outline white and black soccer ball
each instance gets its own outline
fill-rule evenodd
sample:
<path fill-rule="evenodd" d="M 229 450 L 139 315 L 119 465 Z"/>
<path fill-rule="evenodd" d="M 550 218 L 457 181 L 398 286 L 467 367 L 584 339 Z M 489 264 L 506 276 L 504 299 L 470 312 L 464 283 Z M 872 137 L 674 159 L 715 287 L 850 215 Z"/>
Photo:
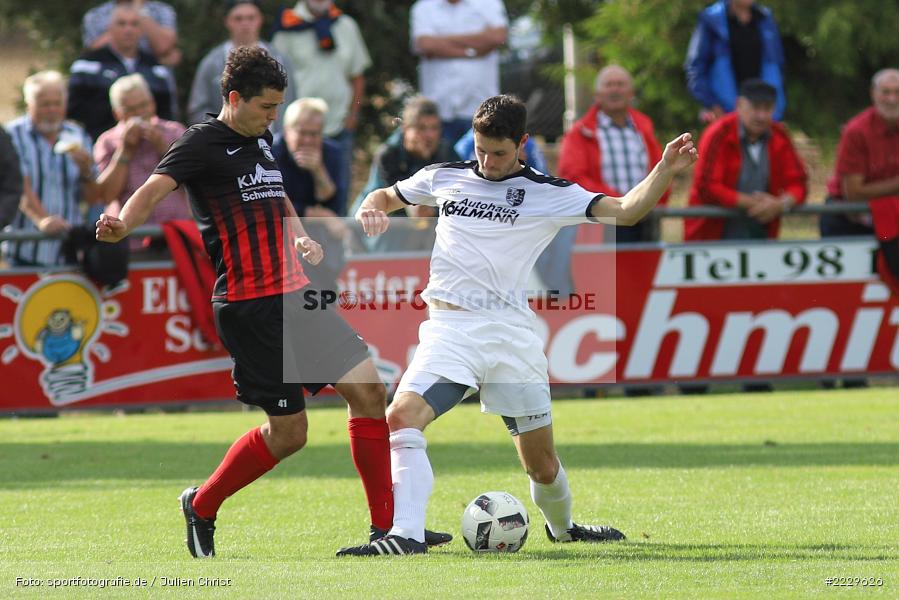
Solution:
<path fill-rule="evenodd" d="M 468 547 L 475 552 L 516 552 L 523 546 L 527 538 L 529 526 L 529 518 L 526 508 L 516 497 L 504 492 L 487 492 L 479 495 L 467 506 L 462 516 L 461 525 L 462 535 Z"/>

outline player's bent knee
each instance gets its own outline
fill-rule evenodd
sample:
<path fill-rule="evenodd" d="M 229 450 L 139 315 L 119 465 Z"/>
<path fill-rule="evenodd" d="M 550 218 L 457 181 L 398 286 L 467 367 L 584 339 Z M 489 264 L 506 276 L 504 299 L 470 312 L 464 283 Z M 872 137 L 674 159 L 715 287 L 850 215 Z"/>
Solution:
<path fill-rule="evenodd" d="M 351 386 L 342 386 L 337 389 L 344 397 L 351 409 L 362 414 L 374 416 L 383 416 L 386 406 L 386 388 L 382 382 L 366 382 L 364 383 L 356 383 Z"/>
<path fill-rule="evenodd" d="M 525 470 L 530 479 L 541 484 L 550 484 L 554 482 L 558 474 L 559 464 L 554 453 L 542 453 L 537 457 L 527 457 L 525 464 Z"/>
<path fill-rule="evenodd" d="M 530 479 L 534 482 L 547 485 L 551 484 L 555 481 L 558 471 L 557 467 L 547 468 L 542 466 L 539 468 L 528 468 L 527 473 Z"/>
<path fill-rule="evenodd" d="M 413 393 L 399 393 L 387 410 L 387 419 L 390 430 L 395 431 L 407 428 L 412 428 L 423 430 L 434 418 L 434 412 L 421 396 Z"/>
<path fill-rule="evenodd" d="M 274 435 L 274 441 L 285 455 L 296 453 L 306 445 L 307 441 L 307 434 L 305 430 L 300 431 L 289 431 Z"/>
<path fill-rule="evenodd" d="M 397 408 L 393 405 L 392 405 L 387 408 L 386 417 L 390 431 L 394 431 L 407 428 L 412 427 L 411 420 L 403 409 Z"/>
<path fill-rule="evenodd" d="M 264 436 L 266 429 L 268 434 L 268 442 L 273 453 L 282 458 L 294 453 L 303 448 L 307 442 L 308 421 L 304 412 L 293 415 L 274 417 L 270 417 L 269 422 L 264 428 Z"/>

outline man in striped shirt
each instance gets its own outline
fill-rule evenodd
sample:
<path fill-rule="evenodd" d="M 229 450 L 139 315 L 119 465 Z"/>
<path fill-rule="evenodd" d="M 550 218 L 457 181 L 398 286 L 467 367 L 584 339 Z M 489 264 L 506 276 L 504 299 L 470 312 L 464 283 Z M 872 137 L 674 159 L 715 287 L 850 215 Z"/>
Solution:
<path fill-rule="evenodd" d="M 96 179 L 97 171 L 92 159 L 92 140 L 79 125 L 66 120 L 66 83 L 62 75 L 55 71 L 43 71 L 26 78 L 23 88 L 27 114 L 10 122 L 6 126 L 19 157 L 23 177 L 24 191 L 19 213 L 12 224 L 13 228 L 28 231 L 38 230 L 49 235 L 62 235 L 74 226 L 83 223 L 80 202 L 94 203 L 100 201 Z M 54 266 L 63 262 L 60 252 L 61 241 L 56 240 L 4 243 L 4 255 L 13 266 Z"/>
<path fill-rule="evenodd" d="M 635 94 L 630 72 L 617 65 L 608 65 L 600 71 L 596 80 L 596 102 L 580 120 L 576 122 L 563 139 L 558 166 L 559 175 L 591 191 L 614 196 L 624 195 L 645 177 L 661 158 L 661 147 L 655 136 L 652 120 L 648 116 L 632 107 Z M 633 227 L 616 227 L 616 242 L 631 242 L 652 241 L 654 237 L 652 221 L 648 219 Z M 667 191 L 660 203 L 667 200 Z"/>

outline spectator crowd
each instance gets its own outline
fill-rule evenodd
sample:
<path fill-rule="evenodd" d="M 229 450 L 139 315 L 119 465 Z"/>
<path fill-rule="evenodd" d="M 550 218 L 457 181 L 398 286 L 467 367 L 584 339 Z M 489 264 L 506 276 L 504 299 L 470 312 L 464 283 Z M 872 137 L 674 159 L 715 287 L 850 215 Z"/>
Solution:
<path fill-rule="evenodd" d="M 175 9 L 162 1 L 111 0 L 87 11 L 82 22 L 83 51 L 65 73 L 44 71 L 29 76 L 22 87 L 26 113 L 6 124 L 0 135 L 0 228 L 47 233 L 49 240 L 3 242 L 3 259 L 8 266 L 45 267 L 68 263 L 67 240 L 102 210 L 112 215 L 151 172 L 170 144 L 191 125 L 216 116 L 221 108 L 220 76 L 231 48 L 259 44 L 283 65 L 291 82 L 273 129 L 275 154 L 291 201 L 323 244 L 327 259 L 310 274 L 319 285 L 333 285 L 344 264 L 344 248 L 382 251 L 427 249 L 433 240 L 430 208 L 409 207 L 405 226 L 373 243 L 358 237 L 340 220 L 355 208 L 368 190 L 393 184 L 431 163 L 474 159 L 476 150 L 470 124 L 474 111 L 485 98 L 500 93 L 499 52 L 508 38 L 508 18 L 502 0 L 417 0 L 410 9 L 410 49 L 418 58 L 418 91 L 406 100 L 399 126 L 376 150 L 366 185 L 359 198 L 349 199 L 352 158 L 371 56 L 357 22 L 333 0 L 301 0 L 273 15 L 264 14 L 258 0 L 226 0 L 221 43 L 208 51 L 198 64 L 184 112 L 180 110 L 173 70 L 182 60 Z M 686 218 L 684 240 L 776 238 L 782 217 L 808 199 L 807 170 L 783 121 L 788 105 L 781 38 L 773 11 L 753 0 L 718 0 L 701 11 L 684 58 L 685 84 L 698 103 L 700 159 L 694 170 L 688 204 L 730 207 L 739 211 L 736 218 Z M 884 67 L 871 79 L 871 106 L 849 120 L 841 136 L 825 202 L 868 201 L 871 214 L 822 216 L 821 236 L 874 235 L 881 247 L 880 266 L 885 278 L 899 276 L 899 70 Z M 595 102 L 562 137 L 557 173 L 591 191 L 619 196 L 627 192 L 649 172 L 662 156 L 651 116 L 634 108 L 639 93 L 631 73 L 617 65 L 604 65 L 595 80 Z M 575 291 L 569 268 L 577 228 L 564 228 L 537 263 L 538 276 L 547 288 L 566 294 Z M 151 223 L 191 218 L 186 192 L 178 189 L 156 208 Z M 653 242 L 659 238 L 651 220 L 631 228 L 606 227 L 606 239 L 620 243 Z M 520 158 L 539 171 L 548 170 L 541 147 L 530 137 Z M 161 248 L 148 240 L 130 241 L 131 254 Z M 275 23 L 271 40 L 262 39 L 263 22 Z"/>

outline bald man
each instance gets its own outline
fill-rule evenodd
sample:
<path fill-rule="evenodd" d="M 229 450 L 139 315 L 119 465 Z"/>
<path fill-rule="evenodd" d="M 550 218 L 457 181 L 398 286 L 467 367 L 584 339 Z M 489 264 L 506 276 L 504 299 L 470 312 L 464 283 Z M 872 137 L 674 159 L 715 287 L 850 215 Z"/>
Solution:
<path fill-rule="evenodd" d="M 899 195 L 899 89 L 899 69 L 887 68 L 878 71 L 872 79 L 870 92 L 872 105 L 851 119 L 845 126 L 841 135 L 833 174 L 828 182 L 828 203 L 846 200 L 863 201 L 872 201 L 872 214 L 882 203 L 876 199 Z M 870 215 L 823 215 L 820 221 L 821 237 L 855 235 L 871 235 L 874 224 Z M 896 237 L 885 231 L 886 237 Z"/>
<path fill-rule="evenodd" d="M 661 158 L 661 147 L 655 136 L 652 119 L 632 106 L 635 96 L 635 90 L 630 73 L 619 65 L 608 65 L 599 72 L 595 86 L 595 103 L 580 120 L 576 122 L 563 138 L 558 167 L 559 175 L 591 191 L 616 196 L 625 194 L 644 178 Z M 616 227 L 616 240 L 620 243 L 652 241 L 654 237 L 652 222 L 648 219 L 634 227 Z M 667 201 L 667 192 L 661 202 Z"/>
<path fill-rule="evenodd" d="M 899 69 L 887 68 L 877 72 L 872 79 L 871 92 L 872 105 L 847 123 L 841 137 L 834 174 L 828 186 L 829 200 L 840 199 L 869 202 L 873 229 L 880 246 L 877 268 L 882 279 L 889 284 L 895 294 L 899 295 Z M 845 217 L 821 217 L 822 236 L 858 233 L 864 232 L 859 223 L 851 221 Z"/>

